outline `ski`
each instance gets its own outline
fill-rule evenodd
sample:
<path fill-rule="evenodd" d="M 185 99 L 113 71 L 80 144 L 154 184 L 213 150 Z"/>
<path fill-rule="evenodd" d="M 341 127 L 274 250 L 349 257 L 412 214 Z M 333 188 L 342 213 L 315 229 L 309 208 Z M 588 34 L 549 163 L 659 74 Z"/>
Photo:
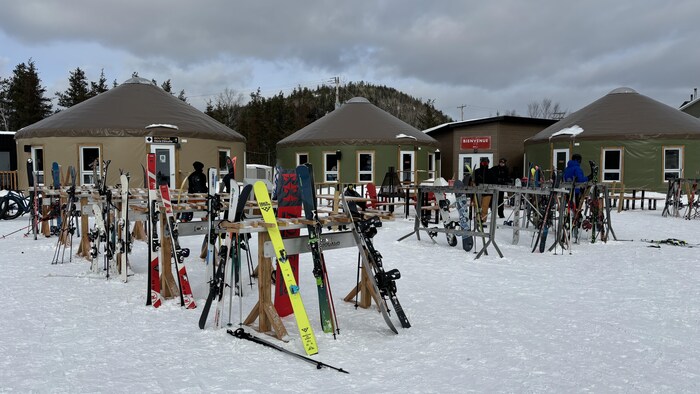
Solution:
<path fill-rule="evenodd" d="M 128 173 L 122 173 L 120 176 L 120 192 L 121 196 L 120 217 L 118 221 L 118 229 L 120 236 L 117 246 L 119 254 L 119 262 L 121 273 L 121 280 L 126 283 L 128 279 L 127 267 L 128 263 L 129 226 L 128 215 L 129 177 Z"/>
<path fill-rule="evenodd" d="M 308 163 L 305 165 L 301 165 L 296 168 L 296 172 L 301 188 L 301 196 L 304 213 L 306 219 L 313 223 L 307 224 L 308 243 L 313 259 L 313 274 L 316 281 L 319 305 L 320 318 L 323 331 L 326 333 L 332 333 L 335 335 L 336 324 L 335 324 L 329 285 L 327 278 L 327 272 L 324 257 L 319 244 L 319 239 L 322 227 L 319 220 L 317 210 L 316 195 L 314 186 L 313 167 Z"/>
<path fill-rule="evenodd" d="M 208 193 L 207 198 L 208 202 L 207 211 L 207 220 L 209 232 L 205 240 L 207 242 L 206 263 L 206 278 L 208 282 L 212 282 L 214 279 L 216 260 L 215 252 L 216 254 L 216 235 L 213 226 L 216 214 L 220 207 L 220 197 L 217 193 L 218 177 L 218 170 L 211 166 L 208 170 Z"/>
<path fill-rule="evenodd" d="M 552 189 L 550 192 L 544 205 L 544 211 L 540 220 L 540 227 L 535 240 L 532 252 L 539 251 L 540 253 L 544 253 L 546 246 L 546 241 L 548 234 L 549 228 L 551 225 L 552 220 L 551 213 L 556 196 L 556 192 L 554 189 L 559 187 L 559 183 L 561 178 L 556 172 L 552 172 Z"/>
<path fill-rule="evenodd" d="M 174 215 L 170 197 L 169 186 L 165 184 L 160 185 L 161 198 L 166 215 L 166 223 L 169 234 L 169 237 L 172 249 L 172 254 L 175 261 L 180 295 L 181 306 L 185 306 L 188 309 L 194 309 L 196 305 L 192 292 L 186 268 L 184 264 L 183 259 L 189 255 L 189 249 L 181 248 L 178 237 L 177 226 Z"/>
<path fill-rule="evenodd" d="M 341 196 L 344 211 L 352 223 L 351 230 L 357 244 L 362 264 L 373 291 L 376 295 L 379 309 L 388 326 L 394 333 L 399 334 L 391 319 L 387 302 L 385 297 L 389 297 L 402 327 L 407 329 L 410 325 L 396 296 L 396 289 L 395 280 L 400 278 L 400 272 L 395 269 L 385 273 L 381 263 L 381 255 L 374 248 L 371 238 L 376 234 L 376 227 L 381 226 L 381 221 L 375 216 L 362 220 L 355 204 L 348 203 L 343 192 Z"/>
<path fill-rule="evenodd" d="M 661 240 L 641 239 L 640 241 L 652 244 L 648 247 L 653 247 L 660 248 L 660 245 L 663 244 L 674 246 L 684 247 L 688 248 L 692 248 L 700 246 L 700 244 L 691 244 L 683 240 L 678 239 L 674 238 L 666 238 L 668 239 Z"/>
<path fill-rule="evenodd" d="M 160 246 L 157 230 L 160 213 L 158 206 L 157 196 L 156 165 L 156 157 L 154 153 L 148 153 L 147 158 L 148 201 L 148 213 L 149 219 L 148 232 L 149 246 L 148 253 L 149 261 L 147 287 L 147 301 L 146 305 L 152 305 L 156 308 L 160 307 L 162 303 L 162 299 L 160 281 L 160 274 L 158 250 Z"/>
<path fill-rule="evenodd" d="M 242 313 L 243 308 L 242 301 L 243 294 L 242 289 L 241 262 L 241 257 L 240 253 L 242 244 L 247 244 L 247 238 L 244 238 L 250 234 L 245 234 L 232 240 L 232 248 L 230 252 L 232 264 L 230 266 L 230 275 L 233 279 L 234 284 L 233 288 L 238 297 L 239 303 L 239 326 L 243 320 Z M 235 210 L 235 216 L 232 221 L 236 223 L 242 221 L 245 215 L 244 211 L 252 189 L 252 185 L 246 184 L 240 192 Z M 228 325 L 231 326 L 232 302 L 233 291 L 229 286 L 229 307 L 228 316 L 229 318 Z M 249 249 L 246 245 L 246 249 L 249 254 Z M 235 179 L 233 184 L 236 184 Z"/>
<path fill-rule="evenodd" d="M 217 304 L 215 312 L 215 327 L 219 329 L 220 317 L 222 311 L 224 291 L 230 283 L 230 271 L 225 270 L 227 262 L 231 253 L 232 238 L 235 235 L 231 232 L 226 232 L 226 241 L 219 251 L 219 262 L 213 280 L 210 282 L 209 293 L 202 311 L 199 322 L 199 328 L 204 330 L 212 303 L 216 298 Z M 231 179 L 230 196 L 227 217 L 232 219 L 236 213 L 235 211 L 238 197 L 238 188 L 234 186 L 235 180 Z"/>
<path fill-rule="evenodd" d="M 302 301 L 301 295 L 291 267 L 289 263 L 280 231 L 265 183 L 261 181 L 257 181 L 253 187 L 254 191 L 263 219 L 268 225 L 267 230 L 272 244 L 274 248 L 279 268 L 286 287 L 296 320 L 304 349 L 308 355 L 316 354 L 318 350 L 315 337 Z"/>

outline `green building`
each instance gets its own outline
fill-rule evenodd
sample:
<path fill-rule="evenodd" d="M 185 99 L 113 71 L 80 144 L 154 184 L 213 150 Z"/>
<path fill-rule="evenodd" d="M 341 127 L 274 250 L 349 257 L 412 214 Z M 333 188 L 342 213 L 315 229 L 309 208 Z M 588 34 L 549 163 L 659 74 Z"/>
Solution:
<path fill-rule="evenodd" d="M 439 159 L 438 142 L 417 129 L 377 107 L 364 98 L 357 97 L 350 100 L 335 110 L 277 143 L 277 152 L 278 164 L 284 168 L 293 168 L 308 161 L 314 166 L 314 175 L 316 182 L 334 183 L 354 183 L 358 184 L 371 183 L 380 184 L 390 167 L 397 171 L 401 180 L 407 183 L 413 183 L 437 176 L 436 171 L 439 167 Z"/>
<path fill-rule="evenodd" d="M 606 182 L 621 182 L 628 189 L 667 191 L 667 179 L 677 177 L 700 177 L 700 120 L 690 115 L 640 94 L 629 88 L 618 88 L 578 111 L 573 113 L 525 141 L 526 162 L 536 164 L 545 169 L 563 170 L 572 154 L 577 153 L 583 155 L 583 171 L 588 174 L 588 161 L 592 160 L 600 165 L 599 180 Z"/>

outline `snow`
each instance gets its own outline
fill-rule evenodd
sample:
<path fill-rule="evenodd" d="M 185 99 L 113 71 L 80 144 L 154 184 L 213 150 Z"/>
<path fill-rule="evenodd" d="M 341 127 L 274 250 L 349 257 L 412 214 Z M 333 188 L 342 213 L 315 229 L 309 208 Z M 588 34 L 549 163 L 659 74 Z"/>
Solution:
<path fill-rule="evenodd" d="M 581 127 L 577 125 L 573 125 L 573 126 L 560 130 L 550 136 L 550 139 L 557 136 L 562 135 L 570 135 L 572 138 L 580 134 L 584 131 Z"/>
<path fill-rule="evenodd" d="M 698 392 L 700 388 L 700 272 L 697 249 L 663 245 L 657 250 L 638 240 L 676 238 L 698 244 L 698 222 L 662 217 L 660 211 L 635 210 L 612 214 L 612 223 L 619 239 L 635 240 L 575 245 L 571 254 L 531 254 L 529 234 L 523 232 L 519 245 L 511 245 L 511 231 L 498 230 L 497 241 L 505 257 L 499 259 L 494 249 L 478 260 L 458 247 L 449 247 L 441 233 L 433 244 L 424 232 L 397 243 L 397 239 L 413 230 L 413 222 L 400 216 L 381 227 L 374 243 L 384 257 L 385 269 L 399 268 L 398 296 L 413 326 L 394 336 L 374 309 L 364 310 L 341 300 L 355 286 L 357 250 L 353 248 L 325 252 L 341 332 L 337 339 L 321 332 L 310 255 L 301 256 L 301 293 L 317 337 L 320 353 L 311 358 L 351 372 L 347 375 L 315 366 L 258 344 L 234 338 L 222 330 L 198 328 L 197 324 L 206 293 L 203 264 L 195 252 L 185 261 L 200 309 L 186 310 L 173 298 L 157 309 L 146 305 L 146 245 L 137 241 L 131 260 L 135 273 L 126 284 L 115 278 L 108 280 L 89 273 L 89 263 L 79 257 L 60 265 L 51 265 L 56 237 L 35 241 L 18 233 L 1 240 L 0 281 L 7 298 L 0 312 L 0 391 L 41 392 L 196 392 L 236 391 L 259 392 L 575 392 Z M 246 327 L 249 332 L 303 355 L 294 317 L 282 318 L 292 341 L 285 343 Z M 26 216 L 10 222 L 0 221 L 1 235 L 26 225 Z M 257 294 L 246 287 L 243 312 L 245 318 L 257 300 Z M 198 250 L 202 237 L 182 237 L 183 246 Z M 238 302 L 234 301 L 233 321 L 238 322 Z"/>

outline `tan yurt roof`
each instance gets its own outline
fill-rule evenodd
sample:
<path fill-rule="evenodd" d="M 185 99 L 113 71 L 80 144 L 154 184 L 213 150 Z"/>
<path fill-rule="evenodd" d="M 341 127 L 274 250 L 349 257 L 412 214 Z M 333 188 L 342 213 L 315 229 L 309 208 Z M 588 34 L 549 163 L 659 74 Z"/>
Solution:
<path fill-rule="evenodd" d="M 414 127 L 370 103 L 366 98 L 357 97 L 350 100 L 337 109 L 278 142 L 277 147 L 308 146 L 352 145 L 388 145 L 405 143 L 409 140 L 412 145 L 439 147 L 437 141 Z"/>
<path fill-rule="evenodd" d="M 624 87 L 615 89 L 608 94 L 566 117 L 527 140 L 526 143 L 539 142 L 559 138 L 571 138 L 564 129 L 577 130 L 575 138 L 579 140 L 594 139 L 626 139 L 671 138 L 700 138 L 700 120 L 677 109 L 638 93 L 632 89 Z M 557 136 L 552 135 L 562 131 Z"/>
<path fill-rule="evenodd" d="M 110 90 L 19 130 L 14 139 L 41 137 L 66 137 L 95 136 L 101 137 L 136 136 L 173 136 L 245 142 L 245 137 L 160 88 L 147 79 L 135 77 Z"/>

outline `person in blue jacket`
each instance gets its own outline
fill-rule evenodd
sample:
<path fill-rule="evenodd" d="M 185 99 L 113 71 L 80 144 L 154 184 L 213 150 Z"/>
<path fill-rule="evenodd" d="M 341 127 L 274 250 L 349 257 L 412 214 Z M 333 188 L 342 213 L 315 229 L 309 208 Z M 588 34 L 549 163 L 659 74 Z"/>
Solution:
<path fill-rule="evenodd" d="M 576 184 L 581 184 L 587 182 L 589 179 L 589 177 L 585 176 L 581 167 L 582 156 L 577 153 L 572 155 L 572 159 L 568 161 L 567 166 L 564 171 L 563 176 L 565 182 L 572 182 L 572 181 Z M 575 191 L 577 196 L 583 189 L 578 186 Z"/>

